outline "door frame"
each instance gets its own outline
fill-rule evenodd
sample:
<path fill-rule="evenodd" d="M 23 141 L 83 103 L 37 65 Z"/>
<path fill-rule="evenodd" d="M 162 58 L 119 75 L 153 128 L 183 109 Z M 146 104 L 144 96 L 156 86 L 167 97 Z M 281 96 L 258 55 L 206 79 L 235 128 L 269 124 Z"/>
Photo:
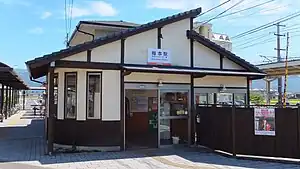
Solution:
<path fill-rule="evenodd" d="M 190 129 L 191 127 L 191 121 L 189 120 L 191 116 L 191 111 L 192 105 L 190 105 L 190 100 L 192 96 L 190 84 L 185 84 L 187 83 L 181 84 L 165 83 L 161 85 L 157 83 L 147 82 L 124 82 L 124 93 L 126 93 L 126 90 L 134 89 L 136 90 L 140 89 L 141 90 L 157 90 L 157 94 L 158 98 L 157 97 L 158 105 L 158 120 L 157 124 L 158 124 L 157 130 L 158 134 L 157 147 L 160 148 L 162 147 L 160 143 L 160 120 L 165 119 L 187 119 L 188 121 L 188 128 L 187 133 L 191 131 Z M 183 116 L 177 117 L 179 116 L 173 116 L 165 117 L 161 118 L 160 113 L 161 115 L 160 109 L 161 91 L 165 91 L 163 90 L 170 90 L 170 91 L 174 90 L 174 92 L 179 91 L 187 91 L 188 93 L 188 100 L 189 98 L 188 105 L 188 115 L 183 117 Z M 126 146 L 126 117 L 124 120 L 124 143 Z M 192 139 L 189 136 L 188 139 Z M 124 106 L 125 104 L 125 99 L 124 100 Z M 124 97 L 125 98 L 125 94 Z"/>
<path fill-rule="evenodd" d="M 158 89 L 159 89 L 158 92 L 158 148 L 164 147 L 160 144 L 160 126 L 161 120 L 165 120 L 180 119 L 186 119 L 188 120 L 188 126 L 187 133 L 190 131 L 190 120 L 187 119 L 189 119 L 191 115 L 191 104 L 190 106 L 191 92 L 190 85 L 184 84 L 175 84 L 177 85 L 171 84 L 164 84 L 163 86 L 159 86 Z M 180 92 L 184 91 L 188 92 L 188 115 L 186 116 L 171 116 L 161 117 L 161 110 L 160 106 L 161 96 L 161 91 L 167 91 L 165 90 L 170 90 L 170 92 L 173 92 L 180 91 Z M 190 137 L 187 138 L 190 139 Z"/>

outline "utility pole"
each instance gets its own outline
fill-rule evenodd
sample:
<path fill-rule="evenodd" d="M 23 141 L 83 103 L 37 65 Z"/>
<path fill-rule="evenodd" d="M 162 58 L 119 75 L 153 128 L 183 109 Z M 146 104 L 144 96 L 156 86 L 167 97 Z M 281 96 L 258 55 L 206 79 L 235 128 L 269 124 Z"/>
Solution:
<path fill-rule="evenodd" d="M 285 75 L 284 79 L 285 77 L 284 82 L 285 82 L 284 85 L 284 91 L 283 104 L 285 108 L 286 105 L 286 100 L 287 94 L 286 96 L 287 88 L 287 84 L 288 68 L 288 57 L 289 41 L 289 32 L 287 32 L 287 40 L 286 51 L 285 66 Z"/>
<path fill-rule="evenodd" d="M 284 27 L 286 25 L 280 25 L 280 23 L 279 21 L 276 25 L 277 27 L 277 34 L 275 33 L 274 35 L 278 36 L 277 37 L 277 48 L 274 49 L 277 50 L 277 62 L 280 62 L 281 61 L 281 57 L 280 53 L 282 50 L 286 50 L 285 49 L 281 49 L 280 46 L 280 38 L 281 36 L 285 36 L 286 35 L 281 35 L 280 32 L 280 27 Z M 279 105 L 282 105 L 282 79 L 281 75 L 278 79 L 278 101 Z"/>

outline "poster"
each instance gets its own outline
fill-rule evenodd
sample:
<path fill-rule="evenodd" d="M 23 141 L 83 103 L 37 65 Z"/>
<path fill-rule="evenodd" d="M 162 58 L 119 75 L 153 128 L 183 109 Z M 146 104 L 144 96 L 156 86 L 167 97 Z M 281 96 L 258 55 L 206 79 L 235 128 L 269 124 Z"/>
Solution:
<path fill-rule="evenodd" d="M 146 96 L 134 96 L 136 97 L 132 97 L 131 104 L 131 112 L 148 112 L 148 97 Z"/>
<path fill-rule="evenodd" d="M 276 136 L 275 135 L 275 109 L 273 108 L 255 108 L 254 111 L 254 119 L 255 135 Z"/>

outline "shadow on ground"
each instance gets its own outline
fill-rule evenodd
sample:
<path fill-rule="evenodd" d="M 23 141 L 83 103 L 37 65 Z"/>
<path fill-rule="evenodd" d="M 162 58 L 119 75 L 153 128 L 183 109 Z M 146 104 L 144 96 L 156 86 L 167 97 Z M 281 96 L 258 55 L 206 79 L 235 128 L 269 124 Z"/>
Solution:
<path fill-rule="evenodd" d="M 0 127 L 0 161 L 5 162 L 32 161 L 36 161 L 42 164 L 55 164 L 92 161 L 107 160 L 114 160 L 138 158 L 144 158 L 151 157 L 157 160 L 162 159 L 167 160 L 172 163 L 180 162 L 193 163 L 209 164 L 223 166 L 230 166 L 252 168 L 264 168 L 268 167 L 272 168 L 279 165 L 278 163 L 274 163 L 259 161 L 242 160 L 221 156 L 202 148 L 190 148 L 184 147 L 153 149 L 132 150 L 121 152 L 92 152 L 70 153 L 59 153 L 49 156 L 44 154 L 45 150 L 44 129 L 44 119 L 35 119 L 32 115 L 31 111 L 23 116 L 32 120 L 29 125 L 20 127 Z M 284 168 L 298 167 L 300 166 L 289 164 L 279 164 Z"/>

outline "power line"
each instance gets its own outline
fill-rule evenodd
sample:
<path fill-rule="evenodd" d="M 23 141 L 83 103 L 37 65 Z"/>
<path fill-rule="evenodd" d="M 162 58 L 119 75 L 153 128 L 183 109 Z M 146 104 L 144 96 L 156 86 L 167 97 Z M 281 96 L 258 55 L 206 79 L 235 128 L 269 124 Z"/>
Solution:
<path fill-rule="evenodd" d="M 266 39 L 262 41 L 249 45 L 241 48 L 237 48 L 240 49 L 244 49 L 248 48 L 261 44 L 265 44 L 271 42 L 273 42 L 277 39 L 271 38 L 267 39 Z"/>
<path fill-rule="evenodd" d="M 206 15 L 205 14 L 210 12 L 211 11 L 220 7 L 231 1 L 232 0 L 228 0 L 210 9 L 199 15 L 200 16 Z"/>
<path fill-rule="evenodd" d="M 273 32 L 270 32 L 266 34 L 263 34 L 259 36 L 252 37 L 246 40 L 247 41 L 244 40 L 239 43 L 243 43 L 242 44 L 236 43 L 234 45 L 242 46 L 246 44 L 248 44 L 254 41 L 262 39 L 266 37 L 272 33 Z"/>
<path fill-rule="evenodd" d="M 255 28 L 239 34 L 231 38 L 231 39 L 240 38 L 254 33 L 259 31 L 263 30 L 272 26 L 276 23 L 284 22 L 286 21 L 294 18 L 300 16 L 300 11 L 299 11 L 297 12 L 296 12 L 292 14 L 286 16 L 273 21 L 268 23 Z"/>
<path fill-rule="evenodd" d="M 284 8 L 291 5 L 289 3 L 288 5 L 276 7 L 276 8 L 269 9 L 265 10 L 266 9 L 261 9 L 259 10 L 246 15 L 234 17 L 229 19 L 247 18 L 256 14 L 266 12 L 277 10 L 281 8 Z"/>
<path fill-rule="evenodd" d="M 257 7 L 262 6 L 271 2 L 276 1 L 274 0 L 269 0 L 269 1 L 255 5 L 241 10 L 237 11 L 224 15 L 217 17 L 214 19 L 218 19 L 229 16 L 242 12 L 252 9 Z"/>
<path fill-rule="evenodd" d="M 259 38 L 245 42 L 246 43 L 239 44 L 236 46 L 234 47 L 239 47 L 251 44 L 255 43 L 253 44 L 258 43 L 261 41 L 257 42 L 259 40 L 264 40 L 262 41 L 267 40 L 274 39 L 272 38 L 265 39 L 265 37 L 261 37 Z"/>
<path fill-rule="evenodd" d="M 239 1 L 235 4 L 230 7 L 217 15 L 214 17 L 206 21 L 201 25 L 203 25 L 215 19 L 225 13 L 238 5 L 244 1 L 246 0 L 241 0 Z"/>

